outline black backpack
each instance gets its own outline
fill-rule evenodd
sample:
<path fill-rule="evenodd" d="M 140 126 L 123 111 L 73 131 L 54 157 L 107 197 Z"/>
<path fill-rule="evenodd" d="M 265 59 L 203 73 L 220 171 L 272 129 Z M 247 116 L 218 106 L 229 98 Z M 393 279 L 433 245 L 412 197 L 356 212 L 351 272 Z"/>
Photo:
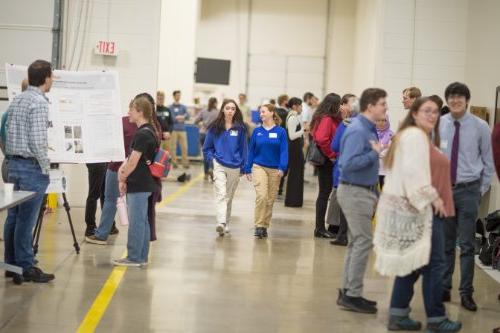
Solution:
<path fill-rule="evenodd" d="M 479 255 L 479 259 L 483 265 L 488 266 L 492 266 L 496 269 L 500 269 L 500 235 L 495 233 L 490 233 L 489 237 L 483 244 L 480 250 Z"/>

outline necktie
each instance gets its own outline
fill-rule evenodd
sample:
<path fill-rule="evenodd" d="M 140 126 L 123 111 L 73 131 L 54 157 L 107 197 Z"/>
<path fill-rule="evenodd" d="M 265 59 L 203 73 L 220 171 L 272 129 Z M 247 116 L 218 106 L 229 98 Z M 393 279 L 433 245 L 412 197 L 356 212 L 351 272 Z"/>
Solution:
<path fill-rule="evenodd" d="M 459 144 L 460 124 L 458 121 L 454 121 L 455 131 L 453 139 L 451 154 L 451 181 L 453 185 L 456 184 L 457 176 L 458 160 Z"/>

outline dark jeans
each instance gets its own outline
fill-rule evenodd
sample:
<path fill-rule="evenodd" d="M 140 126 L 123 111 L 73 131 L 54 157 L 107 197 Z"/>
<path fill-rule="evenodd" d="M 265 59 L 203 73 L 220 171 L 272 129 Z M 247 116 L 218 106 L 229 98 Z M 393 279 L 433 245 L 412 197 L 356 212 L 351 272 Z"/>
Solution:
<path fill-rule="evenodd" d="M 316 169 L 318 173 L 318 181 L 319 189 L 318 196 L 316 202 L 316 230 L 321 231 L 325 230 L 325 217 L 328 204 L 329 197 L 332 190 L 333 185 L 333 177 L 332 173 L 333 165 L 331 161 L 327 160 L 324 165 L 317 167 Z"/>
<path fill-rule="evenodd" d="M 106 171 L 106 163 L 90 163 L 86 164 L 88 171 L 88 194 L 86 202 L 85 213 L 85 221 L 88 228 L 96 228 L 96 220 L 97 200 L 101 199 L 100 200 L 102 209 L 104 202 L 104 186 Z"/>
<path fill-rule="evenodd" d="M 394 282 L 389 313 L 395 316 L 407 316 L 410 312 L 410 305 L 414 292 L 414 285 L 421 274 L 423 277 L 422 282 L 423 300 L 428 323 L 440 322 L 447 318 L 442 298 L 443 288 L 442 283 L 445 267 L 444 242 L 444 228 L 443 224 L 447 223 L 442 219 L 435 216 L 432 223 L 431 253 L 429 264 L 419 269 L 404 277 L 396 277 Z"/>
<path fill-rule="evenodd" d="M 213 162 L 212 160 L 208 161 L 206 160 L 204 154 L 203 156 L 204 174 L 207 175 L 209 171 L 209 170 L 213 170 Z M 205 133 L 200 133 L 200 137 L 199 138 L 202 149 L 205 141 L 206 135 Z M 202 151 L 203 153 L 203 150 Z"/>
<path fill-rule="evenodd" d="M 461 295 L 471 295 L 473 290 L 475 243 L 475 228 L 481 196 L 480 191 L 480 182 L 476 182 L 478 183 L 468 187 L 453 189 L 453 197 L 455 205 L 455 217 L 447 219 L 444 226 L 445 238 L 445 251 L 447 263 L 447 267 L 444 277 L 444 289 L 448 291 L 452 290 L 452 278 L 455 266 L 455 257 L 457 241 L 460 248 L 460 282 L 459 291 Z"/>
<path fill-rule="evenodd" d="M 34 257 L 32 239 L 32 234 L 49 181 L 49 176 L 42 173 L 40 166 L 36 160 L 32 160 L 16 158 L 9 159 L 8 181 L 14 184 L 14 190 L 32 191 L 36 193 L 35 197 L 9 209 L 4 227 L 4 232 L 5 250 L 4 254 L 6 263 L 20 266 L 25 271 L 34 265 L 33 261 Z"/>

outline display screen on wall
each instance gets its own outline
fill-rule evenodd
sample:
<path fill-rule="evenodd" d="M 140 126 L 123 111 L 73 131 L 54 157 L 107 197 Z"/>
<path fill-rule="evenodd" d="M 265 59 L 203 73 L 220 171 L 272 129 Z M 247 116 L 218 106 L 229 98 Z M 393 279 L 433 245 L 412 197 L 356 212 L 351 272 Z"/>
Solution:
<path fill-rule="evenodd" d="M 196 72 L 195 79 L 196 83 L 216 84 L 227 85 L 229 84 L 230 72 L 230 60 L 217 59 L 205 58 L 197 58 L 196 67 Z"/>

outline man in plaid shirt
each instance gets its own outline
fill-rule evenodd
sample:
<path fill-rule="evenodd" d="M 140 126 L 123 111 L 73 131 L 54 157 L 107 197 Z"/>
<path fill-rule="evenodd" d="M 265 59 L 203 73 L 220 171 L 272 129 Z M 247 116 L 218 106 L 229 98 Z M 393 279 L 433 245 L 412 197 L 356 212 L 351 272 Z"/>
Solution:
<path fill-rule="evenodd" d="M 6 263 L 22 267 L 23 271 L 22 276 L 11 272 L 6 272 L 6 277 L 13 277 L 15 283 L 19 284 L 25 281 L 44 283 L 54 279 L 54 275 L 45 273 L 34 265 L 34 255 L 32 245 L 32 234 L 49 180 L 48 174 L 50 167 L 48 155 L 47 133 L 49 104 L 45 93 L 49 91 L 52 85 L 52 68 L 49 62 L 42 60 L 37 60 L 30 65 L 28 69 L 29 86 L 26 91 L 15 97 L 7 110 L 8 114 L 6 126 L 6 155 L 9 160 L 8 171 L 8 181 L 14 184 L 14 189 L 37 192 L 35 197 L 15 207 L 9 209 L 4 228 L 5 252 L 5 259 Z"/>

